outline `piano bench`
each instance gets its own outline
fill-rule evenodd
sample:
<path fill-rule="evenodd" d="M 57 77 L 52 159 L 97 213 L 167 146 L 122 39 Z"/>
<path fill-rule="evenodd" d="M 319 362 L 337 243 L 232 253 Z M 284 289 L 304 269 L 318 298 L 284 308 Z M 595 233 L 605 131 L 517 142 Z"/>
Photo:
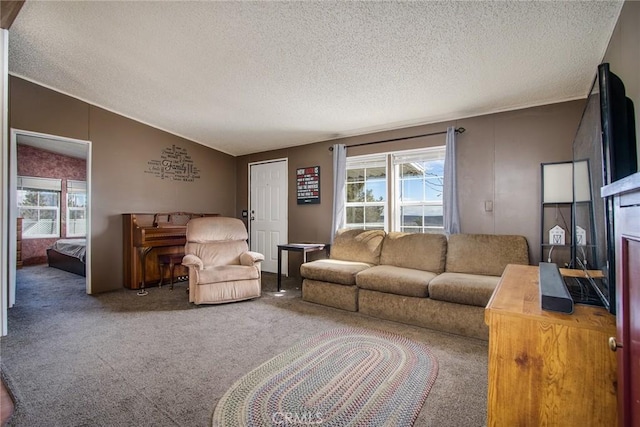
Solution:
<path fill-rule="evenodd" d="M 174 269 L 176 265 L 181 265 L 184 255 L 182 252 L 177 254 L 162 254 L 157 257 L 160 270 L 160 278 L 159 287 L 161 287 L 163 283 L 164 279 L 164 269 L 167 264 L 169 266 L 170 278 L 170 289 L 173 290 L 174 280 Z"/>

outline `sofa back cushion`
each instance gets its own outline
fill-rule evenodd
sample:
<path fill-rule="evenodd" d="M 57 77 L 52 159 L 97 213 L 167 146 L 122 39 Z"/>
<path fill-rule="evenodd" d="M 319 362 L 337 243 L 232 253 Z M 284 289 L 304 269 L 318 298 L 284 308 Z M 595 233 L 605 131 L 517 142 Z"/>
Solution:
<path fill-rule="evenodd" d="M 386 233 L 382 230 L 360 230 L 344 229 L 337 232 L 331 247 L 330 254 L 330 258 L 339 260 L 361 262 L 375 265 L 379 264 L 381 248 L 383 239 Z"/>
<path fill-rule="evenodd" d="M 527 265 L 529 261 L 527 240 L 522 236 L 512 235 L 459 234 L 449 236 L 446 260 L 446 272 L 476 274 L 494 276 L 501 276 L 507 264 L 522 264 Z"/>
<path fill-rule="evenodd" d="M 445 266 L 447 247 L 447 240 L 445 236 L 440 234 L 430 234 L 391 232 L 384 238 L 380 260 L 380 264 L 432 272 L 438 274 L 444 272 Z"/>

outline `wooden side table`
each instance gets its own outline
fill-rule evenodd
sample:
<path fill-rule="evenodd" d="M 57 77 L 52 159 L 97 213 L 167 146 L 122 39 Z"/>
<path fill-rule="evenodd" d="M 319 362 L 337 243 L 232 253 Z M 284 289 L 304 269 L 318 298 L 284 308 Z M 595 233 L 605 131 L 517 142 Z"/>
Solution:
<path fill-rule="evenodd" d="M 157 257 L 160 270 L 160 278 L 159 287 L 161 287 L 163 283 L 164 279 L 164 269 L 167 264 L 169 266 L 170 276 L 170 289 L 173 290 L 174 284 L 174 270 L 176 265 L 181 265 L 184 254 L 177 253 L 179 254 L 162 254 Z"/>
<path fill-rule="evenodd" d="M 330 245 L 326 244 L 310 243 L 290 243 L 286 244 L 278 245 L 278 262 L 277 285 L 277 290 L 279 293 L 281 289 L 282 269 L 282 250 L 300 252 L 303 254 L 303 263 L 305 263 L 307 259 L 307 253 L 312 252 L 324 250 L 328 254 Z"/>

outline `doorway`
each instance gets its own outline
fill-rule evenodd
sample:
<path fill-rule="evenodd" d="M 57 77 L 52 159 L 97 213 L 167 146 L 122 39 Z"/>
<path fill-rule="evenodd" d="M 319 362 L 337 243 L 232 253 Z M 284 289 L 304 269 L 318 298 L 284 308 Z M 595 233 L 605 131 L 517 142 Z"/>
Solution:
<path fill-rule="evenodd" d="M 287 177 L 288 159 L 278 159 L 273 161 L 249 164 L 249 214 L 250 246 L 251 250 L 264 254 L 265 259 L 262 263 L 262 271 L 276 273 L 278 269 L 278 254 L 277 245 L 288 243 L 288 185 Z M 286 254 L 283 252 L 283 273 L 288 272 Z"/>
<path fill-rule="evenodd" d="M 90 270 L 91 260 L 91 229 L 90 225 L 91 187 L 90 183 L 91 175 L 91 141 L 80 140 L 22 130 L 12 129 L 10 139 L 9 204 L 9 256 L 8 307 L 15 305 L 16 295 L 17 234 L 17 225 L 18 209 L 17 205 L 18 181 L 18 158 L 17 151 L 19 145 L 29 146 L 38 150 L 42 150 L 68 157 L 85 160 L 86 164 L 86 174 L 85 178 L 86 186 L 85 224 L 86 248 L 85 262 L 86 268 L 85 287 L 87 295 L 91 293 L 91 274 Z M 67 205 L 67 200 L 60 200 L 58 205 L 60 213 Z M 1 290 L 7 293 L 7 288 Z"/>

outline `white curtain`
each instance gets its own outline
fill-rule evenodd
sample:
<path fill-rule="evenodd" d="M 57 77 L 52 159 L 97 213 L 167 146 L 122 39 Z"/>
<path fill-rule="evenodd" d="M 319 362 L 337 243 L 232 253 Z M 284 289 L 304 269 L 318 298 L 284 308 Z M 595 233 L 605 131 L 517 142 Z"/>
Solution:
<path fill-rule="evenodd" d="M 456 133 L 454 127 L 448 127 L 446 141 L 444 171 L 443 212 L 444 231 L 447 235 L 460 233 L 460 225 L 456 177 Z"/>
<path fill-rule="evenodd" d="M 337 230 L 344 227 L 345 213 L 345 196 L 346 174 L 346 146 L 343 144 L 334 144 L 333 149 L 333 214 L 331 240 L 332 243 Z"/>

